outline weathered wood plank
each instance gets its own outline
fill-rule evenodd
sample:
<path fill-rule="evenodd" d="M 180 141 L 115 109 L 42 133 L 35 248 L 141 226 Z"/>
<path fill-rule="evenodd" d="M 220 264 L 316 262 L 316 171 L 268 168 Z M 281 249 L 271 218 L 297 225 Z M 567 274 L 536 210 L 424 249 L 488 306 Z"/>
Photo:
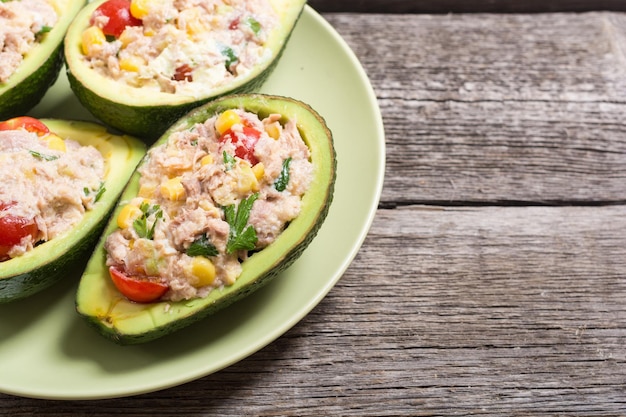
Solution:
<path fill-rule="evenodd" d="M 626 200 L 626 139 L 626 71 L 624 50 L 624 16 L 619 14 L 589 13 L 591 14 L 416 16 L 329 15 L 328 19 L 337 28 L 362 62 L 378 95 L 387 135 L 387 168 L 382 203 L 434 203 L 439 204 L 520 202 L 535 203 L 620 202 Z"/>
<path fill-rule="evenodd" d="M 162 415 L 395 415 L 507 415 L 513 410 L 520 414 L 617 415 L 626 410 L 623 392 L 626 381 L 626 283 L 626 242 L 622 232 L 626 227 L 626 207 L 512 207 L 448 208 L 412 206 L 393 210 L 380 210 L 363 248 L 341 281 L 318 307 L 287 334 L 258 353 L 218 373 L 178 387 L 129 399 L 67 402 L 33 401 L 0 395 L 2 408 L 14 416 L 40 414 L 66 417 L 81 412 L 96 416 L 113 414 L 148 415 L 148 410 L 159 410 Z"/>
<path fill-rule="evenodd" d="M 430 13 L 434 14 L 445 13 L 529 13 L 580 12 L 604 10 L 609 11 L 626 11 L 626 4 L 620 0 L 600 0 L 596 1 L 584 0 L 552 0 L 548 1 L 534 0 L 473 0 L 469 1 L 459 0 L 414 0 L 410 1 L 402 0 L 344 0 L 340 1 L 326 0 L 309 0 L 310 5 L 323 12 L 391 13 Z"/>

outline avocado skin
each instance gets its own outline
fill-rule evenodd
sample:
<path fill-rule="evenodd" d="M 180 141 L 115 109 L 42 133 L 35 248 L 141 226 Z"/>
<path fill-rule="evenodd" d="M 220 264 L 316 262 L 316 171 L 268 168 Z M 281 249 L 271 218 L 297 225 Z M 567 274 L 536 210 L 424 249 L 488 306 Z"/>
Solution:
<path fill-rule="evenodd" d="M 99 95 L 81 81 L 79 76 L 72 72 L 73 66 L 66 53 L 64 54 L 67 76 L 72 91 L 82 105 L 95 117 L 112 128 L 142 139 L 149 145 L 153 144 L 174 122 L 193 109 L 214 100 L 231 95 L 253 93 L 259 90 L 277 66 L 291 37 L 293 31 L 303 12 L 306 2 L 302 2 L 302 6 L 294 20 L 290 30 L 285 34 L 282 45 L 271 63 L 253 79 L 244 84 L 219 94 L 209 96 L 189 102 L 173 105 L 164 105 L 138 106 L 126 104 L 108 99 Z"/>
<path fill-rule="evenodd" d="M 0 279 L 0 303 L 5 303 L 23 299 L 48 288 L 59 281 L 66 276 L 71 274 L 78 264 L 91 254 L 99 235 L 101 234 L 108 220 L 108 216 L 103 218 L 93 230 L 82 238 L 71 250 L 56 258 L 47 260 L 45 263 L 38 265 L 31 270 L 15 275 L 9 279 Z"/>
<path fill-rule="evenodd" d="M 240 278 L 215 299 L 204 302 L 198 307 L 185 308 L 185 301 L 170 304 L 177 306 L 179 312 L 174 320 L 164 324 L 126 332 L 121 331 L 115 326 L 116 318 L 112 308 L 102 309 L 98 311 L 85 304 L 90 302 L 90 297 L 103 297 L 103 292 L 88 289 L 91 283 L 86 281 L 87 277 L 109 281 L 108 287 L 112 287 L 104 261 L 104 251 L 102 243 L 108 234 L 116 229 L 114 214 L 102 237 L 102 241 L 89 262 L 86 273 L 81 279 L 76 300 L 76 311 L 101 335 L 120 345 L 128 345 L 144 343 L 163 337 L 203 319 L 212 314 L 244 298 L 270 282 L 296 261 L 302 254 L 317 234 L 327 216 L 333 199 L 337 164 L 332 133 L 321 116 L 306 104 L 291 98 L 259 94 L 229 96 L 206 104 L 191 111 L 164 133 L 154 146 L 164 142 L 172 132 L 189 127 L 229 108 L 242 108 L 246 110 L 265 114 L 274 113 L 285 114 L 279 110 L 295 106 L 312 117 L 320 130 L 319 136 L 324 138 L 324 143 L 319 146 L 328 158 L 324 163 L 325 167 L 317 170 L 329 174 L 318 178 L 325 178 L 326 184 L 318 184 L 315 203 L 310 204 L 316 212 L 314 219 L 305 224 L 305 228 L 298 231 L 298 238 L 293 240 L 288 248 L 265 265 L 263 271 L 244 281 Z M 111 305 L 123 303 L 134 305 L 114 290 L 110 290 L 118 294 L 110 298 Z M 133 197 L 127 190 L 122 195 L 121 201 Z M 250 257 L 262 256 L 263 250 Z M 139 179 L 135 176 L 128 186 Z M 154 304 L 165 306 L 166 302 Z M 299 217 L 304 215 L 304 208 Z"/>
<path fill-rule="evenodd" d="M 110 154 L 108 174 L 105 178 L 106 190 L 97 206 L 91 211 L 85 213 L 85 219 L 76 225 L 74 229 L 63 235 L 35 247 L 30 254 L 35 259 L 17 258 L 13 261 L 22 262 L 20 266 L 11 265 L 12 260 L 0 262 L 0 304 L 22 299 L 44 290 L 70 275 L 76 275 L 78 269 L 90 256 L 97 241 L 107 223 L 125 183 L 131 175 L 135 166 L 145 154 L 145 144 L 135 137 L 114 135 L 106 131 L 103 125 L 90 122 L 53 119 L 40 119 L 54 132 L 83 144 L 92 144 L 97 147 L 103 146 L 104 152 Z M 112 184 L 113 179 L 124 182 L 122 184 Z M 36 256 L 35 251 L 39 252 Z"/>
<path fill-rule="evenodd" d="M 0 98 L 0 120 L 3 120 L 22 115 L 26 113 L 38 104 L 51 86 L 56 82 L 63 64 L 63 47 L 61 43 L 40 68 L 32 72 L 28 77 L 18 84 L 4 93 Z"/>

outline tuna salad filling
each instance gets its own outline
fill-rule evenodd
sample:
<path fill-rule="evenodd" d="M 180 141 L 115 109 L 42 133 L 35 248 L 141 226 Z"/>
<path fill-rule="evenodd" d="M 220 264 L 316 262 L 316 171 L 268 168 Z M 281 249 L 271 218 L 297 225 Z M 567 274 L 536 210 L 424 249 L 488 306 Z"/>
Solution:
<path fill-rule="evenodd" d="M 0 4 L 0 83 L 6 83 L 22 62 L 24 57 L 41 38 L 46 33 L 50 31 L 57 21 L 58 16 L 51 4 L 44 0 L 2 0 Z"/>
<path fill-rule="evenodd" d="M 82 49 L 86 59 L 92 68 L 101 74 L 133 87 L 168 93 L 194 96 L 205 95 L 212 90 L 248 73 L 261 62 L 271 58 L 271 52 L 265 45 L 269 34 L 278 24 L 278 17 L 269 0 L 161 0 L 157 1 L 141 0 L 109 0 L 93 12 L 90 26 L 83 32 Z"/>
<path fill-rule="evenodd" d="M 111 277 L 119 290 L 131 300 L 147 302 L 158 299 L 175 301 L 203 297 L 216 288 L 233 284 L 242 271 L 241 263 L 253 253 L 271 244 L 300 212 L 301 200 L 312 180 L 313 170 L 309 150 L 301 137 L 294 120 L 281 124 L 281 115 L 273 114 L 261 120 L 257 115 L 240 110 L 228 110 L 188 130 L 173 133 L 166 143 L 151 149 L 139 170 L 140 178 L 138 196 L 123 205 L 117 217 L 118 229 L 106 238 L 105 246 Z M 141 294 L 135 298 L 128 290 L 129 280 Z"/>
<path fill-rule="evenodd" d="M 46 127 L 33 119 L 24 117 L 11 120 L 24 121 L 29 119 L 29 131 L 22 127 L 10 129 L 6 122 L 0 123 L 0 260 L 5 260 L 19 256 L 30 250 L 36 245 L 50 240 L 68 231 L 82 219 L 86 211 L 91 209 L 104 191 L 103 182 L 105 171 L 104 159 L 100 152 L 91 146 L 82 146 L 75 141 L 62 138 L 48 131 Z"/>

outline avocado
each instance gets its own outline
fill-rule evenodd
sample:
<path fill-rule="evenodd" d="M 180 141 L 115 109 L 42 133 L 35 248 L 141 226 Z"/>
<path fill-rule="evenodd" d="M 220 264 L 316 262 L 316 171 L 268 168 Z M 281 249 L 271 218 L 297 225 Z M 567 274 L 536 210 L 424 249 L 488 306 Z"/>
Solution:
<path fill-rule="evenodd" d="M 323 118 L 309 106 L 295 99 L 268 95 L 253 94 L 228 96 L 206 104 L 190 112 L 173 125 L 153 146 L 164 143 L 173 132 L 189 129 L 196 123 L 200 123 L 228 109 L 240 108 L 258 115 L 262 118 L 272 114 L 281 114 L 281 123 L 295 119 L 300 134 L 310 150 L 314 178 L 309 189 L 303 196 L 300 214 L 285 229 L 273 243 L 248 257 L 242 264 L 242 272 L 233 285 L 211 291 L 207 297 L 178 302 L 164 301 L 145 304 L 131 302 L 118 292 L 111 280 L 105 261 L 104 238 L 118 228 L 115 219 L 125 202 L 135 197 L 138 193 L 139 174 L 135 173 L 122 195 L 118 206 L 80 280 L 76 298 L 77 311 L 104 336 L 120 344 L 132 344 L 143 343 L 171 333 L 203 318 L 241 299 L 267 283 L 293 263 L 303 252 L 317 233 L 327 215 L 333 196 L 336 171 L 336 159 L 332 135 Z"/>
<path fill-rule="evenodd" d="M 15 73 L 4 83 L 0 83 L 0 121 L 25 114 L 38 103 L 58 77 L 60 70 L 63 65 L 63 42 L 66 31 L 75 16 L 86 3 L 86 0 L 50 0 L 50 4 L 54 7 L 59 17 L 57 22 L 50 31 L 41 35 L 39 41 L 26 55 Z"/>
<path fill-rule="evenodd" d="M 266 43 L 268 56 L 250 72 L 235 78 L 230 82 L 199 94 L 175 94 L 132 87 L 100 74 L 90 68 L 81 49 L 82 41 L 81 36 L 89 24 L 90 17 L 96 8 L 107 0 L 96 0 L 82 10 L 69 28 L 65 41 L 65 57 L 69 82 L 72 90 L 84 107 L 105 124 L 137 137 L 143 138 L 147 143 L 151 143 L 157 138 L 173 123 L 190 110 L 204 103 L 222 96 L 238 93 L 250 93 L 258 90 L 276 66 L 295 26 L 306 4 L 306 0 L 269 0 L 279 15 L 280 22 L 268 35 Z"/>
<path fill-rule="evenodd" d="M 0 262 L 0 303 L 16 300 L 29 296 L 50 286 L 67 275 L 68 270 L 85 258 L 89 256 L 118 198 L 134 169 L 145 153 L 146 147 L 143 142 L 133 137 L 115 135 L 108 132 L 105 127 L 95 123 L 52 119 L 40 119 L 46 126 L 60 137 L 73 139 L 83 145 L 92 145 L 102 153 L 105 159 L 106 169 L 102 195 L 92 210 L 86 212 L 82 220 L 69 232 L 36 246 L 31 250 L 20 256 Z"/>

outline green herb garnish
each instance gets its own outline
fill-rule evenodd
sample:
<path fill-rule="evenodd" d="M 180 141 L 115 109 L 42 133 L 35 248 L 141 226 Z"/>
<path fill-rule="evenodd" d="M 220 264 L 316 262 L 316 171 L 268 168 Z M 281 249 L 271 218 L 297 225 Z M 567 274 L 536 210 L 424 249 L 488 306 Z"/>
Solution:
<path fill-rule="evenodd" d="M 42 27 L 39 32 L 38 31 L 35 35 L 36 38 L 40 38 L 41 37 L 52 30 L 52 26 L 42 26 Z"/>
<path fill-rule="evenodd" d="M 99 187 L 94 198 L 94 202 L 98 202 L 106 190 L 106 189 L 104 186 L 104 182 L 101 182 Z"/>
<path fill-rule="evenodd" d="M 292 159 L 293 158 L 289 157 L 283 161 L 281 173 L 274 183 L 275 189 L 278 191 L 284 191 L 288 184 L 290 176 L 289 171 L 289 167 Z"/>
<path fill-rule="evenodd" d="M 138 235 L 142 238 L 153 239 L 156 225 L 159 219 L 163 217 L 163 213 L 159 205 L 151 205 L 147 203 L 143 203 L 140 205 L 140 209 L 142 212 L 142 216 L 134 220 L 133 226 Z M 154 220 L 150 228 L 148 225 L 148 218 L 154 214 Z"/>
<path fill-rule="evenodd" d="M 227 171 L 233 168 L 236 162 L 235 157 L 229 154 L 225 151 L 223 151 L 223 158 L 226 169 L 226 171 Z"/>
<path fill-rule="evenodd" d="M 227 46 L 222 46 L 220 53 L 226 58 L 225 63 L 225 67 L 230 73 L 230 69 L 231 65 L 232 65 L 238 61 L 238 58 L 232 48 Z"/>
<path fill-rule="evenodd" d="M 255 35 L 258 35 L 261 29 L 261 25 L 254 17 L 250 16 L 244 22 L 248 25 Z"/>
<path fill-rule="evenodd" d="M 55 160 L 59 158 L 59 156 L 53 155 L 49 155 L 43 154 L 39 152 L 31 150 L 29 150 L 29 153 L 33 156 L 39 159 L 50 161 Z"/>
<path fill-rule="evenodd" d="M 189 247 L 186 252 L 186 254 L 193 257 L 196 256 L 206 256 L 204 257 L 213 256 L 217 256 L 219 253 L 217 249 L 209 239 L 206 235 L 202 235 L 194 241 Z"/>
<path fill-rule="evenodd" d="M 238 250 L 250 250 L 254 249 L 258 239 L 254 227 L 247 225 L 251 209 L 259 194 L 255 193 L 240 202 L 239 206 L 235 210 L 235 205 L 231 205 L 224 207 L 225 218 L 230 227 L 229 236 L 226 249 L 227 253 L 232 253 Z"/>

